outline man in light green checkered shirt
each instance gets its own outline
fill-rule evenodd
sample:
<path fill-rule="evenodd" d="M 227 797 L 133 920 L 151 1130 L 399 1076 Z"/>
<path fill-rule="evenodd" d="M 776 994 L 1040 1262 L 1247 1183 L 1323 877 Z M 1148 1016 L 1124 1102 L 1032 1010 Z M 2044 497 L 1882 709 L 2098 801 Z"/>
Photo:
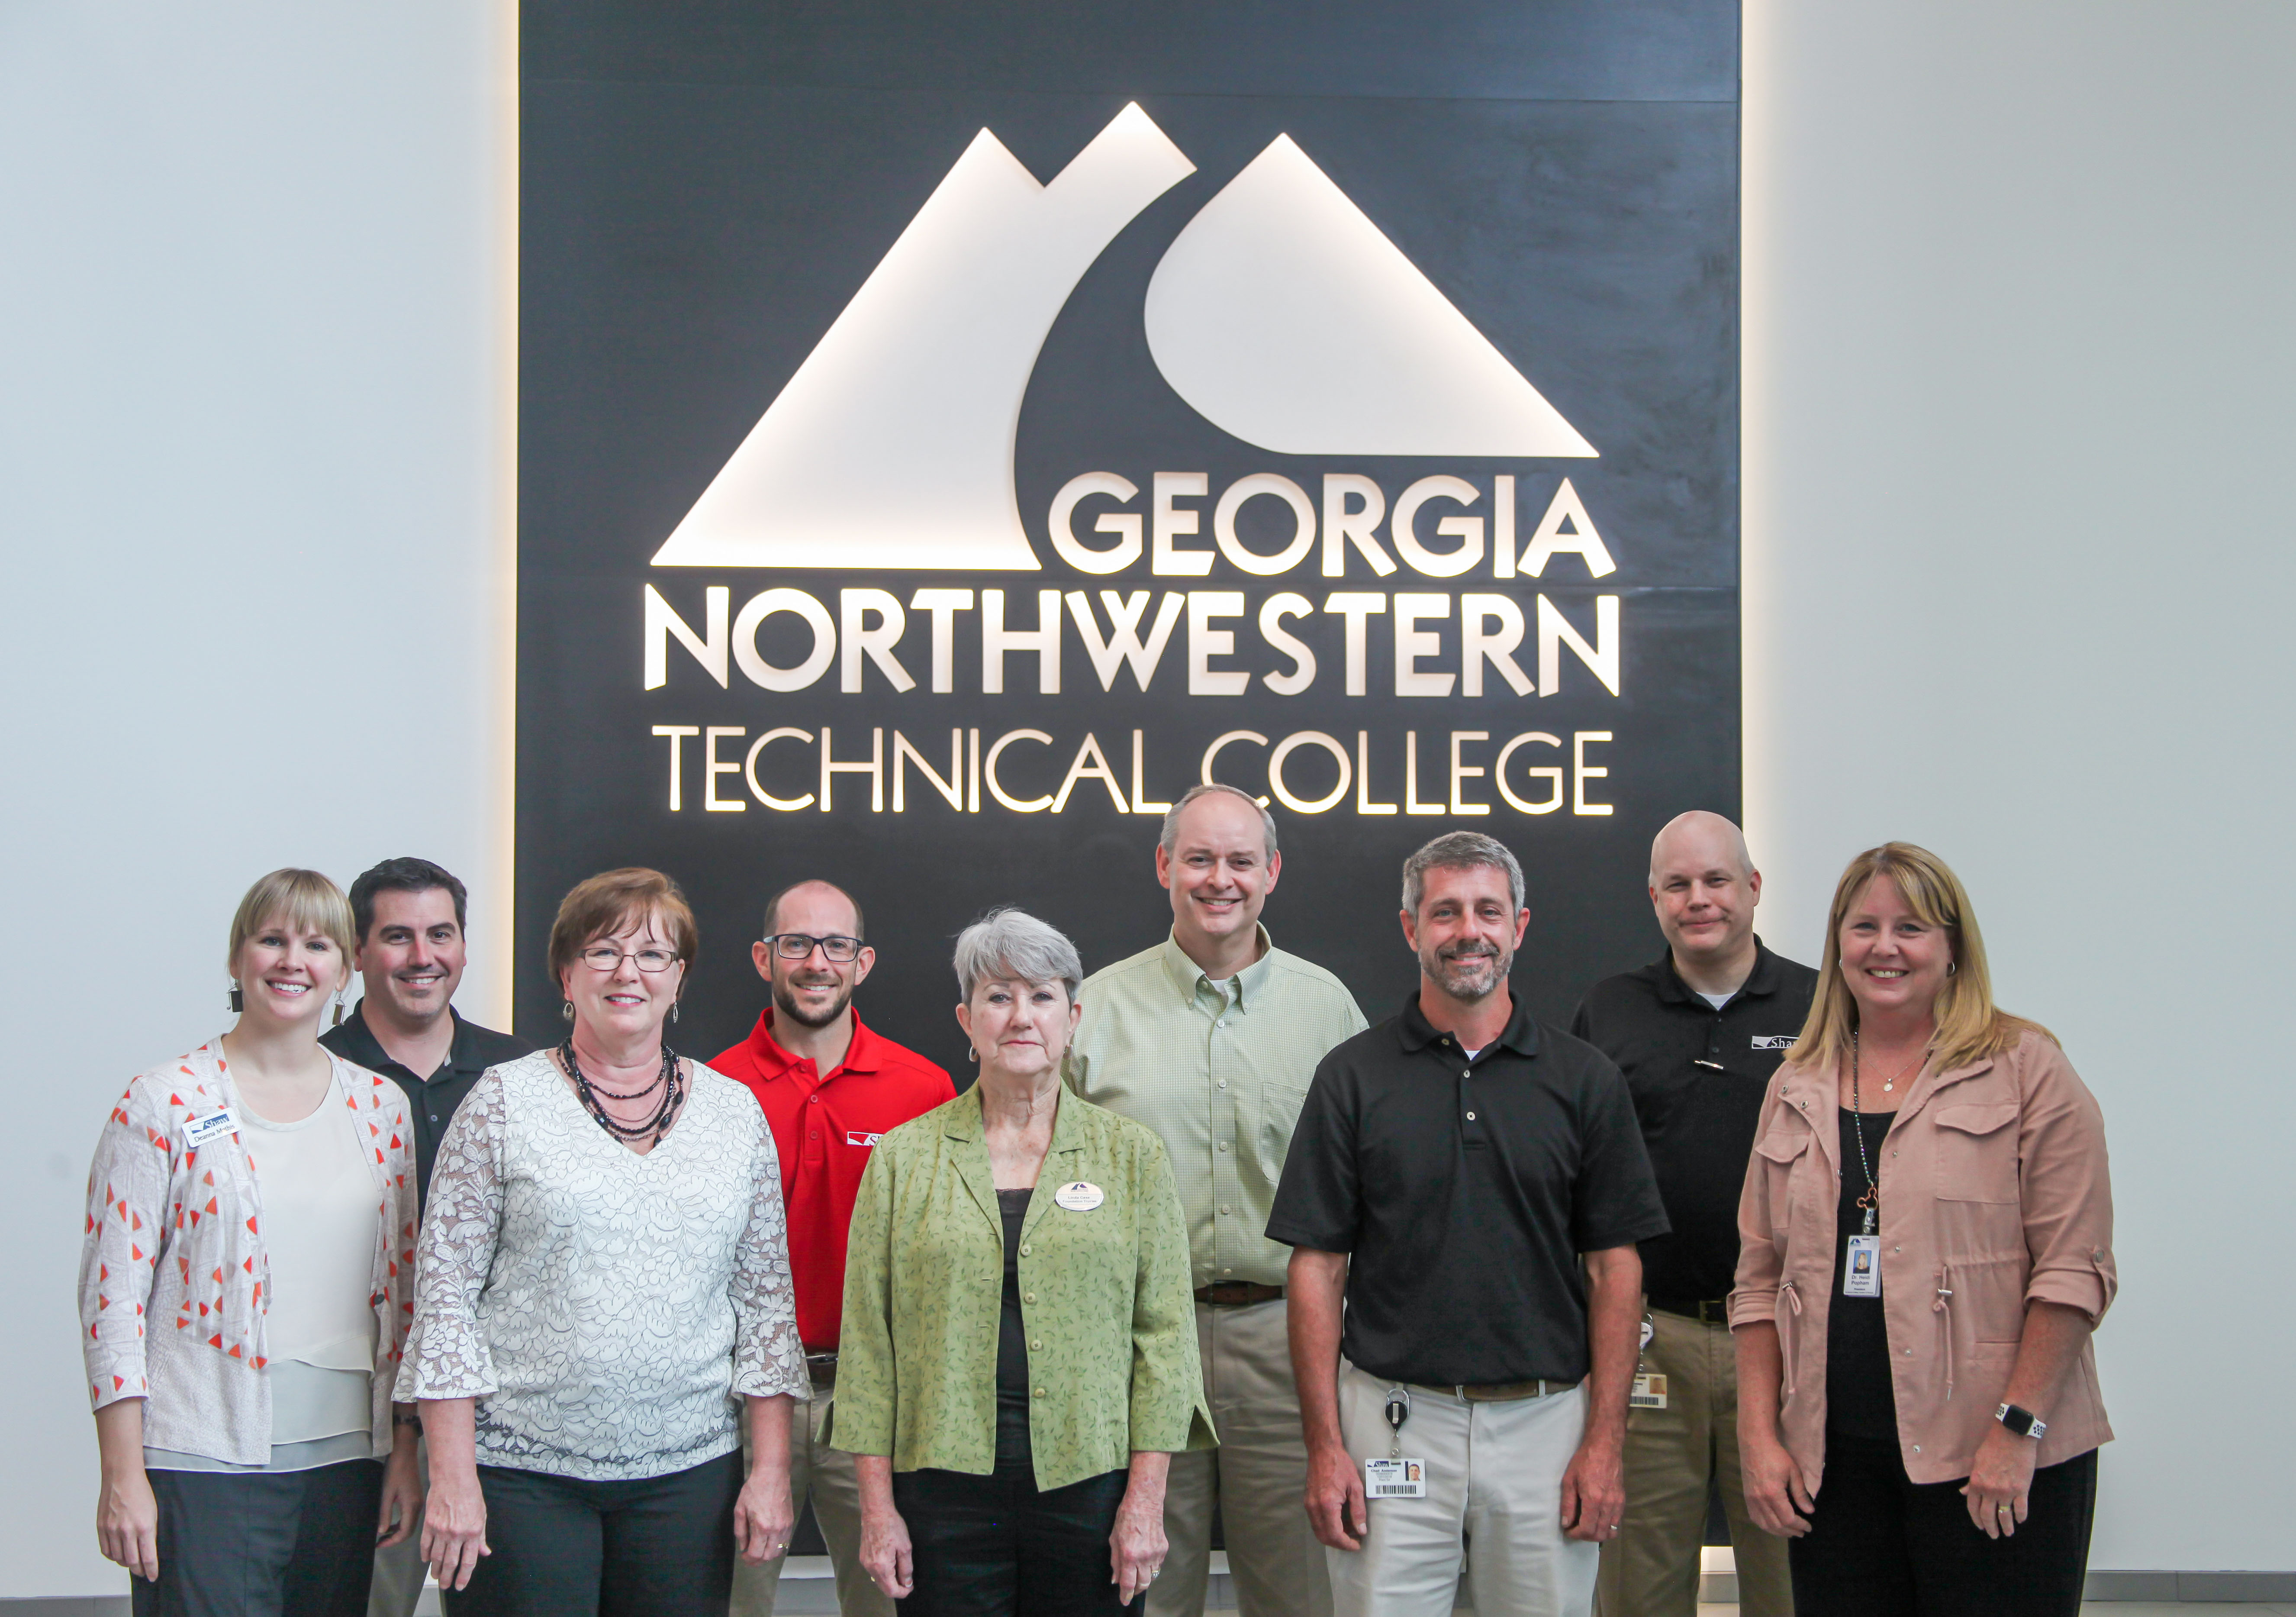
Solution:
<path fill-rule="evenodd" d="M 1067 1079 L 1078 1095 L 1151 1127 L 1165 1142 L 1189 1228 L 1204 1386 L 1222 1444 L 1217 1451 L 1174 1455 L 1165 1505 L 1169 1552 L 1146 1600 L 1147 1617 L 1197 1617 L 1204 1608 L 1212 1520 L 1219 1516 L 1242 1617 L 1327 1617 L 1332 1608 L 1324 1557 L 1304 1514 L 1306 1457 L 1289 1354 L 1283 1288 L 1291 1251 L 1263 1234 L 1298 1116 L 1322 1055 L 1366 1025 L 1350 994 L 1333 974 L 1273 946 L 1259 915 L 1282 870 L 1273 819 L 1246 793 L 1218 785 L 1192 788 L 1167 816 L 1156 859 L 1158 879 L 1170 892 L 1175 923 L 1166 940 L 1088 977 L 1079 995 L 1083 1014 L 1067 1058 Z"/>

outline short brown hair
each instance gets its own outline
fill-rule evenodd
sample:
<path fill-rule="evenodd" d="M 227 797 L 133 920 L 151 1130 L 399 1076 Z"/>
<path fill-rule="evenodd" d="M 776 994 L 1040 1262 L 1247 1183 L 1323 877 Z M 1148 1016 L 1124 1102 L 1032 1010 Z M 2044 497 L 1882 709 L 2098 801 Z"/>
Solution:
<path fill-rule="evenodd" d="M 698 950 L 698 930 L 691 909 L 676 882 L 663 874 L 646 867 L 625 867 L 596 874 L 578 883 L 563 898 L 549 936 L 548 965 L 554 985 L 560 984 L 584 948 L 600 938 L 615 936 L 658 915 L 680 962 L 689 972 Z"/>
<path fill-rule="evenodd" d="M 342 966 L 339 987 L 348 983 L 357 948 L 352 910 L 341 890 L 324 874 L 307 869 L 285 866 L 258 880 L 243 897 L 231 923 L 227 956 L 230 969 L 236 973 L 238 954 L 250 936 L 276 919 L 304 931 L 324 932 L 342 953 Z"/>

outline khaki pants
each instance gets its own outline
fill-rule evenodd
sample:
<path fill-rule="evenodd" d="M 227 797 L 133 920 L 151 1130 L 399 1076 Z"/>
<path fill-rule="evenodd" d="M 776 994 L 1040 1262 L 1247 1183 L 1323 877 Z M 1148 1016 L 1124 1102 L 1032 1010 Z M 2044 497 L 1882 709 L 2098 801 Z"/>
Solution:
<path fill-rule="evenodd" d="M 1598 1565 L 1596 1546 L 1568 1538 L 1562 1526 L 1562 1479 L 1584 1434 L 1586 1394 L 1578 1389 L 1507 1402 L 1467 1402 L 1449 1393 L 1413 1387 L 1410 1412 L 1399 1432 L 1401 1457 L 1425 1461 L 1426 1498 L 1370 1500 L 1368 1531 L 1358 1551 L 1325 1550 L 1337 1617 L 1450 1617 L 1464 1567 L 1473 1610 L 1483 1617 L 1587 1617 Z M 1338 1399 L 1342 1436 L 1358 1470 L 1366 1458 L 1389 1457 L 1395 1438 L 1384 1416 L 1390 1383 L 1341 1363 Z"/>
<path fill-rule="evenodd" d="M 1280 1299 L 1243 1307 L 1196 1305 L 1199 1344 L 1207 1396 L 1222 1444 L 1218 1449 L 1172 1456 L 1164 1522 L 1169 1546 L 1163 1570 L 1145 1598 L 1146 1617 L 1201 1617 L 1206 1599 L 1211 1527 L 1216 1514 L 1223 1524 L 1226 1547 L 1241 1617 L 1329 1617 L 1332 1608 L 1322 1547 L 1315 1539 L 1305 1513 L 1306 1453 L 1289 1350 L 1285 1301 Z"/>
<path fill-rule="evenodd" d="M 1735 1555 L 1741 1617 L 1791 1617 L 1792 1605 L 1786 1541 L 1756 1527 L 1746 1508 L 1739 1459 L 1734 1345 L 1727 1326 L 1652 1309 L 1654 1336 L 1642 1357 L 1641 1369 L 1667 1376 L 1667 1408 L 1630 1409 L 1625 1449 L 1626 1511 L 1619 1537 L 1602 1547 L 1597 1611 L 1604 1617 L 1694 1617 L 1710 1485 L 1717 1476 Z"/>
<path fill-rule="evenodd" d="M 792 1507 L 801 1515 L 808 1494 L 831 1556 L 842 1617 L 894 1617 L 895 1606 L 860 1567 L 858 1557 L 861 1517 L 857 1469 L 853 1455 L 824 1446 L 820 1439 L 833 1399 L 833 1379 L 816 1376 L 812 1402 L 792 1408 L 790 1451 Z M 771 1617 L 786 1555 L 757 1566 L 736 1558 L 729 1617 Z"/>
<path fill-rule="evenodd" d="M 375 1553 L 367 1617 L 412 1617 L 426 1584 L 428 1567 L 421 1557 L 422 1521 L 419 1512 L 412 1531 L 403 1542 Z M 427 1447 L 418 1439 L 418 1471 L 426 1494 L 429 1484 Z"/>

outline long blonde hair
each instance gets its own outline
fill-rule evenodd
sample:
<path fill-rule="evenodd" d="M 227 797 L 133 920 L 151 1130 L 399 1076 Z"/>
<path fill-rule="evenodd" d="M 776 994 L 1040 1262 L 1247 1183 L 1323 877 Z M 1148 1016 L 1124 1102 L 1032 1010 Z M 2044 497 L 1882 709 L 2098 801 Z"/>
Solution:
<path fill-rule="evenodd" d="M 1985 948 L 1966 890 L 1950 868 L 1937 856 L 1914 844 L 1892 841 L 1860 853 L 1850 861 L 1838 882 L 1828 915 L 1817 993 L 1796 1045 L 1795 1063 L 1822 1068 L 1837 1066 L 1849 1056 L 1859 1012 L 1841 970 L 1841 932 L 1852 903 L 1875 876 L 1888 876 L 1917 918 L 1946 933 L 1954 966 L 1934 1004 L 1935 1030 L 1930 1059 L 1941 1071 L 2012 1049 L 2029 1030 L 2055 1041 L 2046 1027 L 2000 1010 L 1994 1002 Z"/>

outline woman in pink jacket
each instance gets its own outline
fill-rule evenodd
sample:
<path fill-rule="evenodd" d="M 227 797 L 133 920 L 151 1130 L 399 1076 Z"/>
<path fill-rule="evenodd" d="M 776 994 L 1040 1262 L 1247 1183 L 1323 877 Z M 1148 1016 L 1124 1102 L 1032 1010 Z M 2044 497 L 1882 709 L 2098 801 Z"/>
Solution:
<path fill-rule="evenodd" d="M 1742 1250 L 1729 1311 L 1739 1355 L 1742 1457 L 1749 1508 L 1764 1530 L 1788 1537 L 1798 1617 L 1944 1617 L 1979 1613 L 2072 1617 L 2079 1612 L 2093 1513 L 2098 1445 L 2110 1439 L 2090 1338 L 2116 1291 L 2105 1144 L 2100 1110 L 2047 1030 L 1996 1008 L 1976 921 L 1960 882 L 1934 854 L 1894 841 L 1857 856 L 1841 879 L 1830 912 L 1819 994 L 1795 1051 L 1769 1085 L 1739 1212 Z"/>

